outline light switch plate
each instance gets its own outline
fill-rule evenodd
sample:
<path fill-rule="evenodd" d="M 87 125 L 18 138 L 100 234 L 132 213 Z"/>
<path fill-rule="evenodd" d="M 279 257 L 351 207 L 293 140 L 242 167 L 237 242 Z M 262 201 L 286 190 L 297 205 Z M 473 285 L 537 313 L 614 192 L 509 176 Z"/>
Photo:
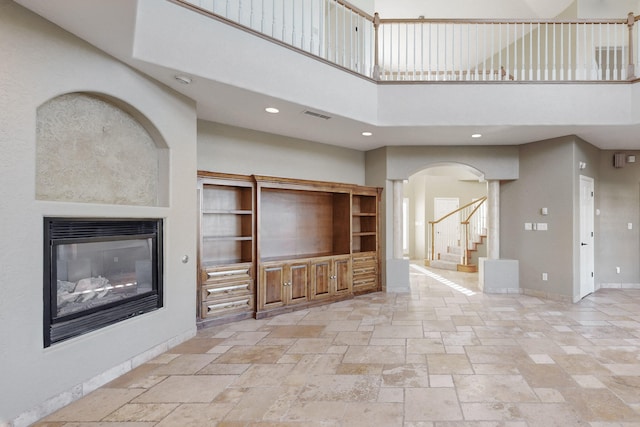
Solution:
<path fill-rule="evenodd" d="M 529 231 L 533 230 L 533 226 L 532 223 L 524 223 L 524 229 L 525 231 Z"/>

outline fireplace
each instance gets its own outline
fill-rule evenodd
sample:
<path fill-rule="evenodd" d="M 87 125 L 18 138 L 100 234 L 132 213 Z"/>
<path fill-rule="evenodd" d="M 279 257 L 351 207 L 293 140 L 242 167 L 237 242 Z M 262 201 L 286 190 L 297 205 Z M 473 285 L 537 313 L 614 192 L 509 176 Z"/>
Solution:
<path fill-rule="evenodd" d="M 53 344 L 162 307 L 162 262 L 163 256 L 162 219 L 94 219 L 46 217 L 44 221 L 44 346 L 48 347 Z"/>

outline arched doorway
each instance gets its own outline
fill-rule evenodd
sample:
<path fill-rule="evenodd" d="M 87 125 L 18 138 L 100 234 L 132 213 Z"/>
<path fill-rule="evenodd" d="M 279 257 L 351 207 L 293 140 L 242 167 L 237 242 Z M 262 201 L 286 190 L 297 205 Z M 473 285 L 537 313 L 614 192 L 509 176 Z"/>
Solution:
<path fill-rule="evenodd" d="M 487 184 L 482 173 L 476 169 L 459 163 L 441 163 L 431 165 L 411 175 L 405 183 L 403 193 L 404 221 L 403 246 L 407 257 L 414 263 L 439 269 L 469 272 L 477 272 L 478 259 L 486 256 L 486 210 Z"/>

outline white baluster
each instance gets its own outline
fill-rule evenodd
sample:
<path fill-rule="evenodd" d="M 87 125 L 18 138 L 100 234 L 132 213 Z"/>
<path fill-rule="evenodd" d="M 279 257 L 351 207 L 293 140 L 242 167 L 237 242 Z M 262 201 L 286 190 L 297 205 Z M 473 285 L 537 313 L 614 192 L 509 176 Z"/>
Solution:
<path fill-rule="evenodd" d="M 526 66 L 525 61 L 526 50 L 525 39 L 525 25 L 524 21 L 521 25 L 522 29 L 521 33 L 522 55 L 522 63 L 521 76 L 523 80 L 526 80 L 526 76 L 525 69 Z"/>

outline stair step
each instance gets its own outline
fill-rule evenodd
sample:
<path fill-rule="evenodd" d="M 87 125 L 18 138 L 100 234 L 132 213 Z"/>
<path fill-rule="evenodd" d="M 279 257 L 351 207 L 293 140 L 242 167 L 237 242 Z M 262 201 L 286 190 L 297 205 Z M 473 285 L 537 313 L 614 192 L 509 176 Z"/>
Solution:
<path fill-rule="evenodd" d="M 462 256 L 463 252 L 463 248 L 460 246 L 449 246 L 447 249 L 448 253 L 453 254 L 455 254 L 459 256 Z"/>
<path fill-rule="evenodd" d="M 457 254 L 450 253 L 446 253 L 444 254 L 440 254 L 440 259 L 441 261 L 454 262 L 458 263 L 461 262 L 461 255 Z"/>

